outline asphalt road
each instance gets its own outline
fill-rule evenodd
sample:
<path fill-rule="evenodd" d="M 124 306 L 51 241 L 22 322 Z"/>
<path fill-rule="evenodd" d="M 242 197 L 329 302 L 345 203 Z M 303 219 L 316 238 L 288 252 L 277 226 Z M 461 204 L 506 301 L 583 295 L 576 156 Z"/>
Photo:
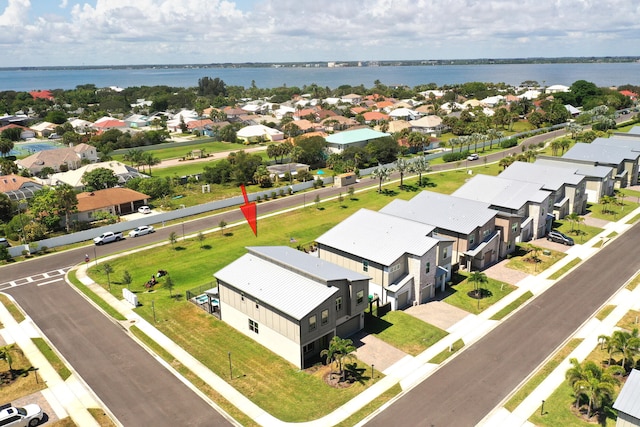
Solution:
<path fill-rule="evenodd" d="M 609 298 L 632 276 L 640 269 L 640 258 L 636 255 L 637 243 L 640 238 L 640 224 L 636 224 L 632 229 L 620 236 L 575 270 L 527 305 L 514 315 L 396 401 L 367 424 L 372 427 L 397 425 L 442 427 L 447 426 L 475 426 L 555 350 L 565 342 L 586 320 L 590 319 Z"/>
<path fill-rule="evenodd" d="M 47 277 L 37 278 L 31 283 L 4 290 L 15 298 L 52 343 L 124 426 L 191 426 L 232 425 L 229 421 L 160 364 L 158 360 L 133 341 L 121 326 L 100 313 L 62 279 L 58 280 Z"/>

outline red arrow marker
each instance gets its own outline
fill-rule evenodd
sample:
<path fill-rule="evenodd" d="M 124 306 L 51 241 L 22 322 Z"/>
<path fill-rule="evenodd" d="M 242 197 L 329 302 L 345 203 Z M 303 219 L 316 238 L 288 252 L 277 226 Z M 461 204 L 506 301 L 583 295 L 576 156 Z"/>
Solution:
<path fill-rule="evenodd" d="M 255 236 L 257 237 L 257 208 L 255 202 L 249 202 L 245 187 L 244 185 L 240 185 L 245 202 L 240 208 L 245 218 L 253 231 Z"/>

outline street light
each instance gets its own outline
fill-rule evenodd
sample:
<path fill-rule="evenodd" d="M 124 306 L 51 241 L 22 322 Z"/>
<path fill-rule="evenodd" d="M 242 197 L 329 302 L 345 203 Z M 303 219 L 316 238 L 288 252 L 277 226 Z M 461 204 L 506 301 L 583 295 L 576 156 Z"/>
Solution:
<path fill-rule="evenodd" d="M 228 354 L 229 362 L 230 375 L 230 379 L 233 379 L 232 368 L 231 352 L 229 350 Z"/>
<path fill-rule="evenodd" d="M 542 415 L 540 416 L 544 415 L 544 405 L 545 401 L 543 398 L 542 402 L 540 415 Z"/>

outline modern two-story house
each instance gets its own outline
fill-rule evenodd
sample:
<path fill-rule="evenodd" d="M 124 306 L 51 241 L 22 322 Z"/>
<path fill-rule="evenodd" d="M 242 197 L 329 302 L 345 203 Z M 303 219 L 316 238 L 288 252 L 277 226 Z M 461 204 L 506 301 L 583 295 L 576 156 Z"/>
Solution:
<path fill-rule="evenodd" d="M 332 336 L 347 337 L 361 330 L 364 326 L 364 311 L 368 304 L 368 290 L 369 276 L 340 266 L 286 246 L 247 247 L 249 252 L 214 274 L 218 282 L 220 319 L 303 370 L 319 358 L 320 351 L 327 348 Z"/>
<path fill-rule="evenodd" d="M 431 237 L 434 230 L 433 226 L 365 209 L 361 209 L 316 239 L 318 257 L 371 277 L 369 292 L 373 298 L 378 297 L 383 304 L 390 303 L 393 310 L 405 307 L 409 305 L 423 303 L 434 297 L 437 291 L 443 291 L 451 276 L 452 240 Z"/>

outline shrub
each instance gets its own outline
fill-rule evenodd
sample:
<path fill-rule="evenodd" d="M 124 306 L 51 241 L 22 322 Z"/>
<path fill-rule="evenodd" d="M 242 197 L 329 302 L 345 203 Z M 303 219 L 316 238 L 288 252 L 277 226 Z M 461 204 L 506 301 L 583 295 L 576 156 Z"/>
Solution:
<path fill-rule="evenodd" d="M 518 142 L 517 138 L 513 137 L 511 138 L 509 138 L 502 141 L 500 143 L 501 148 L 508 148 L 516 146 Z"/>
<path fill-rule="evenodd" d="M 452 162 L 467 159 L 465 158 L 469 155 L 469 151 L 465 151 L 461 152 L 452 152 L 444 154 L 442 158 L 444 162 L 449 163 L 447 162 Z"/>

